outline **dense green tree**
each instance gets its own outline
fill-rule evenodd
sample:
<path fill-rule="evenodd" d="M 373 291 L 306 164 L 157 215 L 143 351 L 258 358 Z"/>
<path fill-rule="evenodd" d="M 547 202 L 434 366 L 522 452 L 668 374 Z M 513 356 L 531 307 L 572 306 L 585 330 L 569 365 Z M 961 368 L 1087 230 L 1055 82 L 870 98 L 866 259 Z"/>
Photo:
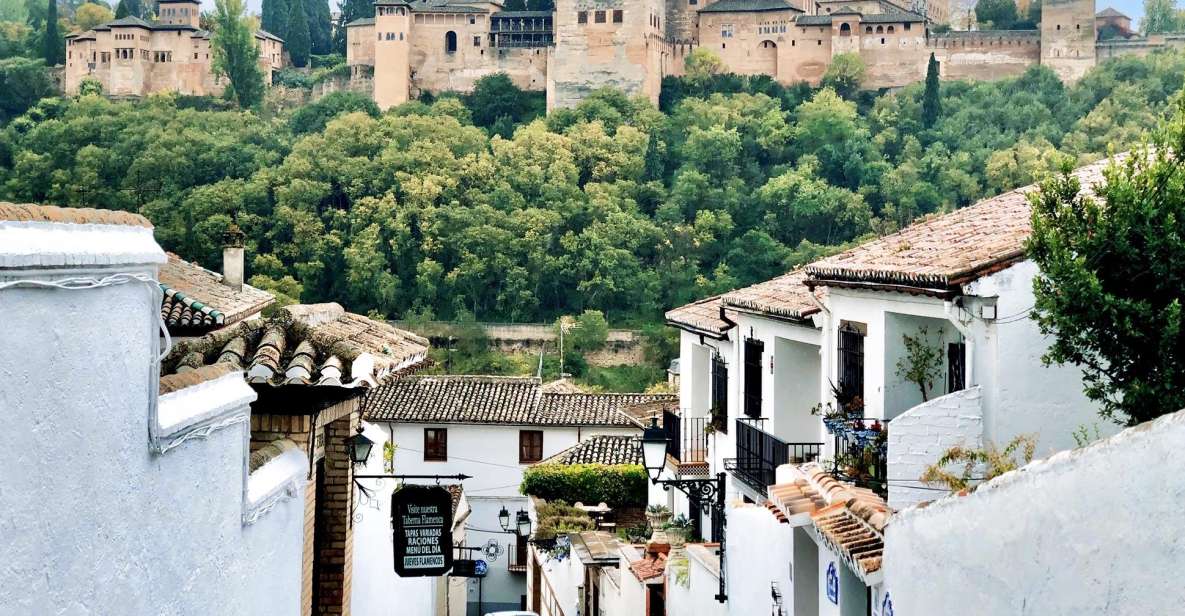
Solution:
<path fill-rule="evenodd" d="M 46 71 L 43 61 L 17 57 L 19 58 L 0 59 L 0 125 L 3 125 L 6 121 L 23 113 L 41 98 L 52 95 L 54 91 L 54 87 Z"/>
<path fill-rule="evenodd" d="M 258 64 L 258 49 L 243 0 L 216 0 L 215 27 L 211 42 L 214 71 L 228 79 L 227 96 L 238 102 L 241 108 L 252 108 L 262 100 L 264 84 L 262 72 Z"/>
<path fill-rule="evenodd" d="M 863 81 L 866 69 L 864 61 L 856 52 L 839 53 L 833 57 L 822 79 L 822 85 L 832 89 L 841 96 L 848 99 L 853 98 Z"/>
<path fill-rule="evenodd" d="M 1108 168 L 1103 185 L 1096 188 L 1095 196 L 1078 196 L 1079 182 L 1068 174 L 1047 181 L 1033 197 L 1033 232 L 1028 249 L 1042 273 L 1034 282 L 1036 301 L 1033 313 L 1044 334 L 1053 336 L 1053 344 L 1044 359 L 1053 363 L 1077 365 L 1083 369 L 1086 396 L 1100 403 L 1102 415 L 1129 426 L 1185 408 L 1185 321 L 1181 290 L 1185 285 L 1185 157 L 1180 146 L 1185 142 L 1185 106 L 1178 105 L 1177 115 L 1168 127 L 1157 132 L 1149 148 L 1139 148 L 1125 161 Z"/>
<path fill-rule="evenodd" d="M 64 52 L 64 40 L 59 30 L 57 7 L 57 0 L 47 0 L 47 9 L 43 39 L 43 56 L 48 66 L 55 66 L 62 63 Z"/>
<path fill-rule="evenodd" d="M 291 0 L 289 7 L 289 13 L 287 22 L 285 43 L 293 65 L 297 67 L 305 67 L 308 63 L 312 45 L 309 23 L 302 0 Z"/>
<path fill-rule="evenodd" d="M 933 51 L 928 61 L 922 105 L 922 124 L 927 128 L 933 127 L 941 113 L 941 99 L 939 75 L 939 64 Z"/>
<path fill-rule="evenodd" d="M 289 119 L 289 125 L 293 133 L 297 135 L 322 132 L 328 122 L 337 116 L 348 113 L 361 111 L 373 117 L 378 117 L 380 112 L 377 106 L 371 98 L 354 92 L 333 92 L 310 104 L 297 109 Z"/>
<path fill-rule="evenodd" d="M 978 0 L 975 5 L 976 20 L 981 29 L 1007 30 L 1012 29 L 1018 18 L 1018 10 L 1014 0 Z"/>
<path fill-rule="evenodd" d="M 283 39 L 287 39 L 287 24 L 289 13 L 289 7 L 288 0 L 263 0 L 262 4 L 261 25 L 262 29 Z"/>
<path fill-rule="evenodd" d="M 332 20 L 328 0 L 303 0 L 310 34 L 310 46 L 311 54 L 324 55 L 332 52 Z"/>
<path fill-rule="evenodd" d="M 504 119 L 512 126 L 529 120 L 543 113 L 543 102 L 537 94 L 526 92 L 517 87 L 505 73 L 496 73 L 479 78 L 474 85 L 473 91 L 465 97 L 465 103 L 472 112 L 472 120 L 475 125 L 492 128 L 496 122 Z M 509 137 L 508 133 L 502 136 Z"/>
<path fill-rule="evenodd" d="M 119 0 L 114 13 L 115 19 L 121 19 L 128 16 L 131 12 L 129 6 L 130 0 Z"/>
<path fill-rule="evenodd" d="M 1169 32 L 1177 32 L 1180 28 L 1176 7 L 1174 0 L 1144 0 L 1144 17 L 1141 21 L 1141 29 L 1144 34 L 1149 34 Z"/>
<path fill-rule="evenodd" d="M 28 18 L 28 11 L 23 0 L 0 0 L 0 22 L 24 23 Z"/>
<path fill-rule="evenodd" d="M 88 2 L 78 7 L 75 11 L 74 22 L 79 30 L 85 31 L 110 21 L 114 19 L 114 15 L 107 5 Z"/>

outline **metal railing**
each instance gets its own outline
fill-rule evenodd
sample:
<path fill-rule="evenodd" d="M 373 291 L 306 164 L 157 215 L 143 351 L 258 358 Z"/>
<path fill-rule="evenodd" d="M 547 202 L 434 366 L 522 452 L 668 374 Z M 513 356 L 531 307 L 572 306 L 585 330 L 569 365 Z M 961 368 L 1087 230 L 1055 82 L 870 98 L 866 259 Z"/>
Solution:
<path fill-rule="evenodd" d="M 507 560 L 508 570 L 513 573 L 525 573 L 528 567 L 525 546 L 522 552 L 519 551 L 515 543 L 507 543 Z"/>
<path fill-rule="evenodd" d="M 830 427 L 834 440 L 834 450 L 832 473 L 835 477 L 875 491 L 883 495 L 887 494 L 887 432 L 890 422 L 876 418 L 855 418 L 844 420 L 841 424 Z"/>
<path fill-rule="evenodd" d="M 707 428 L 711 420 L 707 417 L 696 417 L 684 418 L 679 413 L 668 410 L 663 410 L 663 428 L 667 441 L 667 454 L 677 462 L 683 464 L 707 462 L 708 440 L 708 433 Z"/>
<path fill-rule="evenodd" d="M 778 466 L 789 463 L 799 463 L 817 460 L 821 454 L 823 444 L 806 442 L 787 443 L 758 427 L 762 419 L 753 420 L 737 419 L 736 424 L 736 457 L 727 468 L 739 479 L 762 494 L 766 494 L 768 486 L 776 484 L 776 470 Z"/>

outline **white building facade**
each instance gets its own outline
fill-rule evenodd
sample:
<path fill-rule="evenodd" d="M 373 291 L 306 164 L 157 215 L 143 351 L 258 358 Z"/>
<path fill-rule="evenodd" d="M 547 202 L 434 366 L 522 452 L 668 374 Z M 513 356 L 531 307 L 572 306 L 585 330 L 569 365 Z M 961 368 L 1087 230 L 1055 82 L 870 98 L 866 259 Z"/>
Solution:
<path fill-rule="evenodd" d="M 0 402 L 10 426 L 0 437 L 0 516 L 6 565 L 0 570 L 0 614 L 81 613 L 106 614 L 300 614 L 305 456 L 281 444 L 252 459 L 248 446 L 249 406 L 256 396 L 239 372 L 216 368 L 160 378 L 161 290 L 155 279 L 166 259 L 145 219 L 130 213 L 0 204 Z"/>

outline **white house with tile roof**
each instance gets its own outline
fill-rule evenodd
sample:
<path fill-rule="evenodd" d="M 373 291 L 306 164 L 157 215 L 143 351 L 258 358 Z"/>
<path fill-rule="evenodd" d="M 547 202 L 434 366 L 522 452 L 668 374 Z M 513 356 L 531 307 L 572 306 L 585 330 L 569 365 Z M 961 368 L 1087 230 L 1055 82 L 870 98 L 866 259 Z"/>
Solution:
<path fill-rule="evenodd" d="M 146 219 L 130 213 L 0 203 L 0 406 L 9 425 L 0 435 L 0 521 L 5 565 L 0 570 L 0 614 L 300 614 L 306 454 L 281 438 L 253 452 L 248 446 L 250 405 L 257 397 L 238 371 L 226 366 L 203 367 L 183 374 L 161 375 L 161 291 L 157 277 L 166 260 Z"/>
<path fill-rule="evenodd" d="M 392 464 L 395 473 L 439 475 L 465 474 L 473 477 L 463 482 L 471 509 L 468 532 L 469 545 L 499 544 L 503 551 L 480 586 L 482 612 L 518 609 L 525 594 L 525 568 L 518 561 L 522 553 L 513 534 L 502 533 L 497 515 L 504 506 L 511 515 L 527 508 L 527 499 L 519 491 L 524 469 L 590 441 L 600 444 L 598 437 L 634 438 L 640 435 L 642 423 L 627 410 L 640 404 L 668 402 L 677 407 L 676 395 L 558 393 L 546 391 L 538 378 L 454 375 L 425 375 L 400 378 L 369 393 L 362 407 L 377 452 L 389 441 L 395 445 Z M 354 592 L 365 592 L 365 586 L 388 584 L 393 571 L 383 562 L 363 579 L 362 571 L 355 569 Z M 469 603 L 476 609 L 479 589 L 475 580 L 470 583 Z"/>
<path fill-rule="evenodd" d="M 1098 417 L 1096 406 L 1085 399 L 1081 370 L 1072 366 L 1044 366 L 1040 358 L 1049 345 L 1029 314 L 1034 304 L 1032 285 L 1039 268 L 1024 255 L 1032 217 L 1027 195 L 1037 187 L 1028 185 L 945 215 L 934 216 L 894 233 L 806 266 L 806 285 L 826 291 L 821 319 L 823 339 L 821 391 L 824 400 L 832 402 L 831 383 L 863 398 L 862 416 L 888 422 L 887 473 L 889 503 L 898 509 L 933 497 L 917 479 L 950 445 L 1004 445 L 1022 433 L 1035 436 L 1039 455 L 1075 446 L 1073 432 L 1081 426 L 1098 426 L 1105 434 L 1115 430 Z M 939 375 L 924 400 L 919 386 L 902 377 L 898 368 L 906 362 L 905 336 L 912 336 L 940 354 Z M 1105 160 L 1074 171 L 1085 192 L 1102 179 Z M 840 441 L 828 438 L 826 456 L 832 456 Z"/>

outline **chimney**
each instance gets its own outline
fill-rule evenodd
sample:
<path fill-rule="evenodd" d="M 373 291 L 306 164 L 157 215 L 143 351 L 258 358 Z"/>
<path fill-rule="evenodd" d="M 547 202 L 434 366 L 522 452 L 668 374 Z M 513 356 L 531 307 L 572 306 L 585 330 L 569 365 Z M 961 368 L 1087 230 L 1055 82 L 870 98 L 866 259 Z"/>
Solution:
<path fill-rule="evenodd" d="M 223 260 L 223 276 L 222 283 L 239 292 L 243 287 L 244 270 L 244 252 L 243 241 L 245 235 L 237 225 L 232 224 L 224 235 Z"/>

